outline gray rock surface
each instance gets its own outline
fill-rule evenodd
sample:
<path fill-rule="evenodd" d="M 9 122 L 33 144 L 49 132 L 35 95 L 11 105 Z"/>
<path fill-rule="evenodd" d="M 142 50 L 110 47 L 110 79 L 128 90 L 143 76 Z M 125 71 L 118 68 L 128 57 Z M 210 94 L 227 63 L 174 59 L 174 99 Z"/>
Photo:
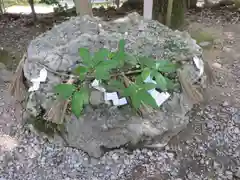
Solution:
<path fill-rule="evenodd" d="M 155 21 L 144 20 L 136 13 L 132 13 L 126 17 L 114 21 L 104 22 L 99 19 L 86 16 L 82 17 L 77 17 L 56 26 L 51 30 L 38 37 L 30 43 L 27 53 L 27 59 L 24 65 L 24 71 L 25 77 L 29 80 L 38 76 L 40 69 L 43 68 L 42 64 L 55 71 L 65 71 L 77 61 L 81 60 L 78 54 L 78 48 L 83 47 L 87 47 L 92 52 L 104 47 L 111 50 L 115 50 L 120 39 L 124 38 L 126 41 L 126 51 L 135 55 L 154 56 L 160 59 L 168 59 L 184 62 L 183 70 L 186 71 L 188 77 L 191 83 L 195 83 L 198 71 L 192 63 L 193 56 L 202 57 L 202 50 L 190 36 L 186 32 L 173 31 L 161 24 Z M 188 117 L 184 115 L 191 109 L 193 104 L 187 98 L 184 94 L 174 93 L 169 101 L 164 104 L 161 110 L 152 114 L 147 118 L 142 119 L 132 114 L 129 107 L 121 109 L 105 107 L 100 107 L 96 108 L 88 107 L 85 109 L 84 116 L 79 120 L 73 117 L 68 119 L 65 125 L 67 131 L 66 140 L 69 145 L 86 151 L 90 156 L 99 157 L 103 153 L 102 148 L 110 149 L 120 147 L 128 144 L 134 146 L 141 141 L 151 140 L 145 143 L 151 144 L 154 139 L 161 139 L 160 143 L 164 144 L 175 134 L 184 128 L 188 123 Z M 39 113 L 41 108 L 48 110 L 53 106 L 53 86 L 62 82 L 63 79 L 55 74 L 48 72 L 48 78 L 46 83 L 42 83 L 39 90 L 34 93 L 31 97 L 28 104 L 28 108 L 35 116 Z"/>
<path fill-rule="evenodd" d="M 6 82 L 10 82 L 11 81 L 13 77 L 13 73 L 6 69 L 6 68 L 5 64 L 0 62 L 0 81 Z"/>
<path fill-rule="evenodd" d="M 13 77 L 13 73 L 5 69 L 0 69 L 0 79 L 4 81 L 5 82 L 10 82 L 11 81 Z"/>

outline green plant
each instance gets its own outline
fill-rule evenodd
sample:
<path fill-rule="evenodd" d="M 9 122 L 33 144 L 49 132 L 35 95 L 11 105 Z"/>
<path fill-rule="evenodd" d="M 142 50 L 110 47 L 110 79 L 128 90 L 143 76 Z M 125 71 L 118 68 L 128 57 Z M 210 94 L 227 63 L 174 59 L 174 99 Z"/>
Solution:
<path fill-rule="evenodd" d="M 82 60 L 82 64 L 76 67 L 73 72 L 78 78 L 78 82 L 74 84 L 59 84 L 53 90 L 58 94 L 60 98 L 66 99 L 70 99 L 71 103 L 71 109 L 74 114 L 79 117 L 84 107 L 89 101 L 89 85 L 91 81 L 95 79 L 100 80 L 103 86 L 108 90 L 117 91 L 123 96 L 127 97 L 131 102 L 132 106 L 136 109 L 140 108 L 141 104 L 145 104 L 157 109 L 157 105 L 155 101 L 147 91 L 156 88 L 161 89 L 161 91 L 173 90 L 176 86 L 174 81 L 167 76 L 175 74 L 179 65 L 168 60 L 157 60 L 147 57 L 139 57 L 126 53 L 124 49 L 125 45 L 125 40 L 119 40 L 118 49 L 116 52 L 111 52 L 107 49 L 104 48 L 100 49 L 92 55 L 87 48 L 79 48 L 79 54 Z M 150 77 L 156 81 L 156 83 L 145 81 Z"/>

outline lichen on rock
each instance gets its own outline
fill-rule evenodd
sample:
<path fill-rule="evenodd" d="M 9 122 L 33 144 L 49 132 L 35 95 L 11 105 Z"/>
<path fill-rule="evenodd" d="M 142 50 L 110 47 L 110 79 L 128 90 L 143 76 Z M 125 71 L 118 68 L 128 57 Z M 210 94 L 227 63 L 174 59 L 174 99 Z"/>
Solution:
<path fill-rule="evenodd" d="M 88 16 L 80 17 L 75 17 L 65 22 L 54 27 L 49 31 L 41 35 L 32 41 L 28 47 L 27 56 L 24 66 L 24 74 L 27 80 L 30 80 L 38 75 L 43 65 L 57 72 L 67 72 L 69 68 L 77 61 L 81 61 L 78 52 L 79 47 L 86 47 L 92 52 L 104 47 L 111 50 L 117 49 L 118 41 L 125 38 L 126 44 L 126 51 L 134 55 L 141 55 L 149 57 L 154 57 L 159 60 L 164 59 L 181 62 L 183 66 L 181 71 L 184 71 L 186 79 L 190 85 L 194 84 L 199 80 L 198 76 L 199 72 L 192 62 L 193 57 L 202 57 L 202 50 L 190 36 L 185 32 L 174 31 L 156 21 L 150 20 L 144 20 L 141 16 L 136 13 L 132 13 L 127 16 L 113 21 L 105 22 L 97 18 L 93 18 Z M 69 146 L 85 150 L 90 156 L 99 157 L 103 154 L 103 149 L 110 149 L 125 146 L 131 146 L 151 144 L 156 140 L 163 144 L 167 142 L 169 138 L 184 128 L 188 123 L 188 118 L 186 114 L 192 107 L 194 103 L 184 92 L 174 92 L 169 100 L 163 104 L 161 108 L 147 117 L 142 118 L 135 115 L 128 106 L 121 108 L 111 108 L 104 106 L 95 107 L 87 106 L 84 110 L 83 116 L 77 119 L 73 116 L 66 116 L 65 127 L 67 131 L 64 138 Z M 54 100 L 53 86 L 62 82 L 63 77 L 53 73 L 48 72 L 47 82 L 41 84 L 39 90 L 35 92 L 29 100 L 29 105 L 28 109 L 36 116 L 39 109 L 49 110 L 53 104 Z M 198 83 L 196 88 L 201 88 L 202 84 Z"/>

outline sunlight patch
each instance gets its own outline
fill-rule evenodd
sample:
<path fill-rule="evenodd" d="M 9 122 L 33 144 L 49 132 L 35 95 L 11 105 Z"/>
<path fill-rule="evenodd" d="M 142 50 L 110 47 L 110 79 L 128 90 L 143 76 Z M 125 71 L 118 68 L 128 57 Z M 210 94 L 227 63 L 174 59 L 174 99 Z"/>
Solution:
<path fill-rule="evenodd" d="M 4 150 L 5 151 L 10 151 L 14 149 L 18 144 L 17 140 L 10 136 L 4 134 L 0 134 L 0 149 Z"/>

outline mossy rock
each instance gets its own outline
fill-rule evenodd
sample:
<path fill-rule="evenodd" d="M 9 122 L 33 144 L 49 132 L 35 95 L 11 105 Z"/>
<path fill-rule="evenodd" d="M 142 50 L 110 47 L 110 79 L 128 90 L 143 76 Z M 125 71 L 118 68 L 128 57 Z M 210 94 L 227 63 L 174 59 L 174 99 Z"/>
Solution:
<path fill-rule="evenodd" d="M 234 0 L 235 7 L 240 8 L 240 0 Z"/>
<path fill-rule="evenodd" d="M 64 126 L 62 125 L 53 123 L 49 121 L 47 121 L 44 119 L 43 119 L 42 115 L 40 115 L 36 117 L 30 116 L 28 120 L 27 118 L 27 123 L 32 125 L 38 133 L 43 133 L 49 137 L 51 137 L 53 138 L 56 133 L 64 133 Z"/>
<path fill-rule="evenodd" d="M 21 58 L 21 55 L 17 53 L 17 54 L 15 53 L 13 54 L 7 50 L 2 48 L 0 48 L 0 69 L 1 69 L 3 65 L 5 69 L 5 65 L 8 68 L 12 68 L 13 66 L 15 67 L 17 65 Z"/>
<path fill-rule="evenodd" d="M 10 58 L 11 60 L 11 55 L 10 54 L 7 50 L 3 49 L 0 49 L 0 62 L 4 64 L 6 64 L 9 60 Z"/>
<path fill-rule="evenodd" d="M 197 44 L 198 44 L 203 48 L 211 48 L 211 46 L 212 46 L 215 39 L 214 35 L 210 33 L 205 31 L 199 31 L 201 30 L 194 32 L 191 33 L 192 38 L 196 40 Z M 209 44 L 205 46 L 201 46 L 201 44 L 204 44 L 202 43 Z M 207 43 L 204 42 L 209 42 Z"/>

